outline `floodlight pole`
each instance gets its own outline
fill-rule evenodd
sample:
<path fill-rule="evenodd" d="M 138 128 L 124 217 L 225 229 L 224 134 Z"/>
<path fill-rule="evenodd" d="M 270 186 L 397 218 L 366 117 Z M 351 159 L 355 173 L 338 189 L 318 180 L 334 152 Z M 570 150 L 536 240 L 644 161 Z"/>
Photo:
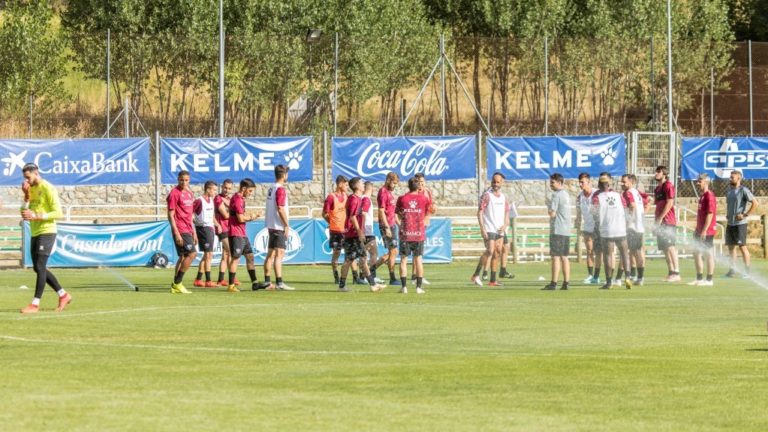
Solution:
<path fill-rule="evenodd" d="M 673 91 L 672 87 L 673 83 L 672 70 L 672 41 L 671 0 L 667 0 L 667 47 L 668 63 L 667 61 L 668 85 L 668 132 L 672 133 L 674 131 L 673 122 Z"/>
<path fill-rule="evenodd" d="M 442 135 L 445 136 L 446 134 L 446 105 L 445 107 L 446 99 L 446 79 L 445 56 L 444 36 L 445 35 L 441 34 L 439 44 L 440 55 L 441 75 L 441 87 L 440 100 Z"/>
<path fill-rule="evenodd" d="M 106 59 L 106 128 L 106 136 L 109 140 L 110 136 L 110 98 L 111 66 L 111 33 L 110 29 L 107 29 Z"/>
<path fill-rule="evenodd" d="M 224 35 L 225 35 L 223 19 L 223 0 L 219 0 L 219 138 L 224 139 L 225 132 L 224 117 L 224 68 L 225 54 Z"/>
<path fill-rule="evenodd" d="M 544 135 L 548 137 L 548 116 L 549 112 L 548 108 L 549 98 L 549 75 L 548 52 L 548 38 L 549 37 L 545 36 L 544 41 Z"/>
<path fill-rule="evenodd" d="M 338 97 L 338 73 L 339 51 L 339 36 L 338 32 L 335 33 L 334 74 L 334 89 L 333 112 L 333 137 L 337 136 L 337 119 Z"/>
<path fill-rule="evenodd" d="M 749 90 L 749 126 L 750 136 L 753 136 L 754 131 L 753 128 L 753 79 L 752 56 L 752 42 L 750 39 L 748 42 L 748 50 Z"/>

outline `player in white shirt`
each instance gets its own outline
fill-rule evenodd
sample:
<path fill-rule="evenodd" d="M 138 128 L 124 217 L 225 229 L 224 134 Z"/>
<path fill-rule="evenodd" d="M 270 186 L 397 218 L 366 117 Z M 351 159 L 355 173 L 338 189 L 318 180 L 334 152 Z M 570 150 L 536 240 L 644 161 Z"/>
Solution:
<path fill-rule="evenodd" d="M 487 261 L 491 259 L 491 275 L 489 286 L 500 286 L 496 279 L 496 267 L 503 251 L 503 243 L 509 218 L 509 207 L 507 198 L 501 191 L 504 180 L 504 176 L 500 173 L 495 173 L 492 177 L 491 188 L 482 194 L 477 214 L 481 234 L 485 243 L 485 251 L 480 258 L 477 268 L 472 276 L 471 281 L 477 285 L 482 286 L 480 275 Z"/>
<path fill-rule="evenodd" d="M 596 228 L 592 209 L 594 196 L 598 191 L 592 187 L 591 181 L 591 177 L 589 173 L 583 172 L 578 177 L 580 192 L 577 197 L 576 215 L 576 229 L 580 230 L 586 250 L 587 258 L 588 276 L 583 282 L 587 284 L 599 284 L 600 280 L 599 276 L 601 266 L 602 256 L 599 233 Z"/>
<path fill-rule="evenodd" d="M 636 265 L 637 271 L 634 284 L 642 286 L 644 279 L 644 267 L 645 263 L 644 248 L 644 223 L 645 205 L 647 202 L 647 196 L 642 193 L 636 188 L 637 182 L 637 177 L 633 174 L 626 174 L 622 177 L 621 184 L 623 192 L 622 196 L 626 211 L 627 217 L 627 241 L 631 262 Z M 635 275 L 634 271 L 630 274 L 630 278 Z"/>
<path fill-rule="evenodd" d="M 363 209 L 367 208 L 364 223 L 365 242 L 364 249 L 367 251 L 368 255 L 367 263 L 377 263 L 378 257 L 378 250 L 377 239 L 374 230 L 374 208 L 372 200 L 373 183 L 369 181 L 364 181 L 363 204 Z M 376 277 L 376 271 L 374 266 L 371 266 L 371 273 L 376 283 L 383 283 L 384 281 Z M 368 283 L 364 278 L 360 282 Z"/>
<path fill-rule="evenodd" d="M 632 283 L 629 277 L 629 252 L 626 238 L 627 230 L 626 214 L 622 202 L 621 195 L 611 189 L 610 179 L 606 176 L 601 176 L 598 183 L 599 193 L 596 198 L 597 204 L 596 210 L 598 218 L 598 225 L 603 251 L 603 257 L 606 276 L 606 282 L 600 289 L 610 289 L 612 283 L 614 266 L 613 258 L 615 250 L 618 246 L 621 266 L 627 274 L 624 284 L 627 289 L 632 289 Z"/>
<path fill-rule="evenodd" d="M 264 264 L 264 283 L 256 288 L 275 289 L 271 282 L 270 272 L 274 266 L 276 281 L 276 290 L 295 290 L 283 282 L 282 273 L 282 263 L 290 233 L 288 203 L 288 192 L 285 186 L 288 178 L 288 168 L 283 165 L 277 165 L 274 170 L 275 176 L 275 183 L 268 191 L 266 200 L 265 225 L 269 232 L 268 249 Z"/>
<path fill-rule="evenodd" d="M 204 194 L 193 203 L 193 220 L 198 240 L 198 249 L 203 252 L 203 256 L 199 263 L 198 272 L 193 284 L 197 287 L 203 287 L 212 288 L 218 285 L 211 280 L 211 264 L 215 241 L 215 232 L 220 230 L 221 228 L 215 218 L 215 208 L 214 201 L 217 191 L 217 184 L 213 181 L 208 180 L 204 185 Z M 203 273 L 205 276 L 206 282 L 202 281 Z"/>

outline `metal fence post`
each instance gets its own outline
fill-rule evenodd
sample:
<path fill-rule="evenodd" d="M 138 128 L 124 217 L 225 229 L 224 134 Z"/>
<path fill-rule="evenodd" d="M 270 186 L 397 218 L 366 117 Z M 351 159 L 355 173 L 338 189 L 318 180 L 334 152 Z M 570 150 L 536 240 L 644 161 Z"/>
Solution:
<path fill-rule="evenodd" d="M 156 217 L 156 221 L 159 220 L 161 214 L 160 210 L 160 206 L 161 198 L 160 200 L 161 186 L 160 151 L 160 135 L 158 130 L 156 130 L 155 135 L 155 201 Z"/>
<path fill-rule="evenodd" d="M 714 130 L 714 68 L 711 68 L 710 75 L 710 133 L 713 137 L 715 133 Z"/>
<path fill-rule="evenodd" d="M 512 218 L 510 222 L 511 230 L 511 234 L 510 251 L 512 254 L 512 261 L 515 265 L 518 263 L 518 257 L 517 234 L 517 225 L 516 218 Z"/>
<path fill-rule="evenodd" d="M 129 104 L 130 102 L 128 97 L 126 97 L 124 101 L 124 107 L 123 111 L 124 121 L 124 137 L 129 139 L 130 135 L 130 111 Z"/>
<path fill-rule="evenodd" d="M 329 180 L 328 182 L 327 163 L 327 155 L 328 133 L 326 129 L 323 132 L 322 144 L 323 148 L 322 161 L 323 190 L 323 200 L 328 194 L 328 188 Z"/>
<path fill-rule="evenodd" d="M 477 196 L 479 197 L 481 193 L 482 189 L 482 131 L 478 131 L 477 136 L 477 147 L 478 151 L 477 152 Z"/>
<path fill-rule="evenodd" d="M 762 237 L 762 241 L 763 255 L 765 259 L 768 259 L 768 215 L 763 214 L 765 215 L 761 215 L 761 219 L 763 230 Z"/>
<path fill-rule="evenodd" d="M 29 98 L 29 137 L 32 138 L 33 132 L 33 104 L 34 98 L 33 100 L 33 95 L 30 95 Z"/>

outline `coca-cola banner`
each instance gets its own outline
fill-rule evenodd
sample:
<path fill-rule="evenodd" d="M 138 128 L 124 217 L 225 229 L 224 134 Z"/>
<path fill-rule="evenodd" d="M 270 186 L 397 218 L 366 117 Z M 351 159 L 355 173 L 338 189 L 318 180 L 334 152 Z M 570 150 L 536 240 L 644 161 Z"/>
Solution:
<path fill-rule="evenodd" d="M 333 176 L 343 175 L 349 178 L 358 177 L 372 181 L 384 181 L 388 172 L 395 172 L 404 180 L 418 173 L 423 173 L 428 180 L 455 180 L 476 178 L 476 138 L 472 136 L 440 136 L 426 137 L 342 138 L 333 138 L 332 147 L 332 168 Z"/>

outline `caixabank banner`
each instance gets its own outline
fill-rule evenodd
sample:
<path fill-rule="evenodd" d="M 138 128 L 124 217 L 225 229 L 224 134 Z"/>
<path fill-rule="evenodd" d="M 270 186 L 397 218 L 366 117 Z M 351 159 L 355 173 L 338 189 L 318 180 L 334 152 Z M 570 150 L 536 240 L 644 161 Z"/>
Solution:
<path fill-rule="evenodd" d="M 18 186 L 23 182 L 22 168 L 27 163 L 35 163 L 46 180 L 57 186 L 102 185 L 125 184 L 146 184 L 150 182 L 150 142 L 148 138 L 124 138 L 122 139 L 73 139 L 51 140 L 0 140 L 0 165 L 2 169 L 0 177 L 0 186 Z"/>

